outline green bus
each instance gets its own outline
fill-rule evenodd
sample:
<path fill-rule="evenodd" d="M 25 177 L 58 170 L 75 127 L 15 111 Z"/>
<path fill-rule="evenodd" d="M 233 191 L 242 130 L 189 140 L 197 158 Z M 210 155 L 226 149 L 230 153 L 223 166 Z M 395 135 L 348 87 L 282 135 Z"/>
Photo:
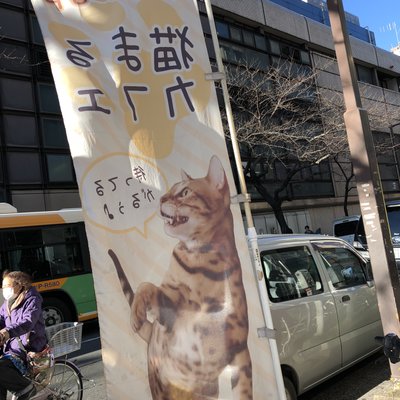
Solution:
<path fill-rule="evenodd" d="M 45 322 L 47 326 L 66 321 L 84 321 L 98 317 L 87 239 L 81 209 L 64 209 L 56 211 L 26 212 L 17 212 L 15 208 L 6 203 L 0 203 L 0 273 L 6 270 L 19 270 L 29 273 L 32 277 L 35 287 L 40 291 L 43 298 L 43 311 Z"/>

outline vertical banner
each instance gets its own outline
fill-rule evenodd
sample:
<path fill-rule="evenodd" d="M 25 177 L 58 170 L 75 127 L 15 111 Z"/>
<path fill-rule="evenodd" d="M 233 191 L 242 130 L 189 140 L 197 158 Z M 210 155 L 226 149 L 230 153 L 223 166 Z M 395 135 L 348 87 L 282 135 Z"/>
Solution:
<path fill-rule="evenodd" d="M 221 399 L 274 399 L 278 397 L 269 347 L 266 339 L 257 337 L 257 329 L 265 325 L 238 204 L 232 202 L 236 194 L 221 123 L 213 82 L 205 78 L 211 71 L 195 0 L 32 0 L 44 37 L 56 85 L 79 186 L 90 250 L 98 306 L 103 359 L 109 399 L 166 399 L 170 400 Z"/>

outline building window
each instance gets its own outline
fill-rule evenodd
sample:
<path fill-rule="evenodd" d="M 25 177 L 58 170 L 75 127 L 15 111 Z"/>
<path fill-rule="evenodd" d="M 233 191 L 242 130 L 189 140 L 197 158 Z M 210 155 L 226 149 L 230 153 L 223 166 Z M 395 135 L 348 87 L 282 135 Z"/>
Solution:
<path fill-rule="evenodd" d="M 27 37 L 26 26 L 24 15 L 22 12 L 11 10 L 4 8 L 0 8 L 0 18 L 1 36 L 5 38 L 10 38 L 25 41 L 27 41 Z"/>
<path fill-rule="evenodd" d="M 36 65 L 35 67 L 36 73 L 40 80 L 44 79 L 53 81 L 50 63 L 46 52 L 42 50 L 35 49 L 34 52 L 34 56 Z"/>
<path fill-rule="evenodd" d="M 230 26 L 230 33 L 231 39 L 238 42 L 242 42 L 242 40 L 241 29 L 237 27 L 233 26 Z"/>
<path fill-rule="evenodd" d="M 255 41 L 255 47 L 260 50 L 267 51 L 266 41 L 265 37 L 261 35 L 256 34 L 254 35 Z"/>
<path fill-rule="evenodd" d="M 373 136 L 376 152 L 382 186 L 385 193 L 399 192 L 400 188 L 399 183 L 399 178 L 398 171 L 396 163 L 396 158 L 393 145 L 394 145 L 394 141 L 389 133 L 379 132 L 373 132 Z"/>
<path fill-rule="evenodd" d="M 6 146 L 11 146 L 37 147 L 38 145 L 37 134 L 36 119 L 32 116 L 10 115 L 4 115 L 4 126 Z"/>
<path fill-rule="evenodd" d="M 248 30 L 243 30 L 243 43 L 248 46 L 253 47 L 255 47 L 254 36 L 253 32 L 247 31 Z"/>
<path fill-rule="evenodd" d="M 13 79 L 2 78 L 0 81 L 0 92 L 1 102 L 4 109 L 25 110 L 30 111 L 34 110 L 32 89 L 32 85 L 30 81 L 25 81 Z"/>
<path fill-rule="evenodd" d="M 47 161 L 48 175 L 49 183 L 69 183 L 74 182 L 74 175 L 71 157 L 67 154 L 47 154 L 46 157 Z"/>
<path fill-rule="evenodd" d="M 31 16 L 30 21 L 31 19 L 32 32 L 33 42 L 40 45 L 45 45 L 41 30 L 39 25 L 38 20 L 36 16 Z"/>
<path fill-rule="evenodd" d="M 229 27 L 227 23 L 220 21 L 217 20 L 215 23 L 217 32 L 220 37 L 228 39 L 230 38 L 229 33 Z"/>
<path fill-rule="evenodd" d="M 293 199 L 315 198 L 326 197 L 330 197 L 334 196 L 334 190 L 329 163 L 322 161 L 319 165 L 315 165 L 300 171 L 296 174 L 281 193 L 282 196 L 286 195 Z M 263 176 L 263 185 L 267 187 L 268 192 L 272 193 L 276 188 L 281 186 L 281 182 L 287 178 L 288 172 L 287 168 L 281 162 L 276 162 L 274 168 L 265 167 L 260 163 L 257 164 L 258 169 L 256 172 Z M 248 182 L 248 189 L 252 199 L 255 201 L 266 201 L 261 196 L 250 180 Z M 245 166 L 247 161 L 243 156 Z"/>
<path fill-rule="evenodd" d="M 271 53 L 279 56 L 281 55 L 280 46 L 279 42 L 275 40 L 269 39 L 268 42 L 269 42 L 270 50 Z"/>
<path fill-rule="evenodd" d="M 377 71 L 378 84 L 383 88 L 391 90 L 398 92 L 399 90 L 399 79 L 398 77 L 386 74 L 380 71 Z"/>
<path fill-rule="evenodd" d="M 304 64 L 310 65 L 311 63 L 310 56 L 308 52 L 303 50 L 300 50 L 300 61 Z"/>
<path fill-rule="evenodd" d="M 66 134 L 65 127 L 63 123 L 62 119 L 48 118 L 42 118 L 42 126 L 44 147 L 49 148 L 57 148 L 68 149 L 69 147 Z"/>
<path fill-rule="evenodd" d="M 0 3 L 10 4 L 17 7 L 21 7 L 22 8 L 24 4 L 25 0 L 0 0 Z"/>
<path fill-rule="evenodd" d="M 40 161 L 39 154 L 31 152 L 13 152 L 9 151 L 7 154 L 8 174 L 9 182 L 11 184 L 40 184 L 42 181 L 41 175 Z"/>
<path fill-rule="evenodd" d="M 237 64 L 243 64 L 255 67 L 253 68 L 267 69 L 269 65 L 268 55 L 267 54 L 238 45 L 221 41 L 220 46 L 223 60 L 230 63 Z"/>
<path fill-rule="evenodd" d="M 288 59 L 303 64 L 310 65 L 311 63 L 310 57 L 307 51 L 301 49 L 280 41 L 272 39 L 268 39 L 269 44 L 271 53 L 278 56 L 281 58 Z"/>
<path fill-rule="evenodd" d="M 40 111 L 45 112 L 52 113 L 56 113 L 60 114 L 61 112 L 58 99 L 57 93 L 55 87 L 52 85 L 39 83 L 38 86 L 39 93 L 39 97 Z"/>
<path fill-rule="evenodd" d="M 295 199 L 309 198 L 332 197 L 334 196 L 334 191 L 333 186 L 331 182 L 296 182 L 290 185 L 290 191 Z"/>
<path fill-rule="evenodd" d="M 375 83 L 374 70 L 371 68 L 359 65 L 356 65 L 357 74 L 358 76 L 358 80 L 361 82 L 368 83 L 374 85 L 375 85 Z"/>
<path fill-rule="evenodd" d="M 270 54 L 279 56 L 280 59 L 284 58 L 292 60 L 304 65 L 311 65 L 310 57 L 308 52 L 289 44 L 273 39 L 268 39 L 257 31 L 253 31 L 249 29 L 242 28 L 241 26 L 217 20 L 216 27 L 218 34 L 221 39 L 220 44 L 223 60 L 227 62 L 238 64 L 243 63 L 254 66 L 256 68 L 266 69 L 270 65 L 268 51 L 267 41 L 269 42 Z M 237 43 L 230 42 L 222 40 L 227 39 Z"/>
<path fill-rule="evenodd" d="M 8 44 L 0 41 L 0 69 L 4 71 L 18 73 L 27 74 L 31 73 L 30 59 L 27 47 L 22 46 L 14 44 Z"/>

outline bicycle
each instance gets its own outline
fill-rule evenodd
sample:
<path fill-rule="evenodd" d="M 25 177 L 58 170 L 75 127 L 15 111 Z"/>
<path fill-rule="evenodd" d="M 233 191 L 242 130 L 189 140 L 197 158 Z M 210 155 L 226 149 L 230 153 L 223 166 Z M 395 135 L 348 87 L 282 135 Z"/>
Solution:
<path fill-rule="evenodd" d="M 51 355 L 46 364 L 45 362 L 42 368 L 38 367 L 36 371 L 31 372 L 30 378 L 36 387 L 37 393 L 29 400 L 82 400 L 83 394 L 83 378 L 80 369 L 71 361 L 67 359 L 67 355 L 81 348 L 82 332 L 83 323 L 73 322 L 66 322 L 46 327 L 46 333 L 51 351 Z M 13 395 L 12 400 L 15 400 Z"/>

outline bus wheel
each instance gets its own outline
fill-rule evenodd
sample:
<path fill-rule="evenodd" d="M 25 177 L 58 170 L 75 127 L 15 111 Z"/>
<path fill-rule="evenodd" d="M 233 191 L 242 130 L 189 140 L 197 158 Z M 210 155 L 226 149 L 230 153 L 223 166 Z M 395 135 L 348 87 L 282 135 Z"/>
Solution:
<path fill-rule="evenodd" d="M 43 303 L 43 316 L 46 326 L 49 326 L 61 323 L 67 321 L 73 321 L 73 316 L 71 311 L 68 307 L 66 303 L 59 299 L 54 297 L 45 297 Z"/>

